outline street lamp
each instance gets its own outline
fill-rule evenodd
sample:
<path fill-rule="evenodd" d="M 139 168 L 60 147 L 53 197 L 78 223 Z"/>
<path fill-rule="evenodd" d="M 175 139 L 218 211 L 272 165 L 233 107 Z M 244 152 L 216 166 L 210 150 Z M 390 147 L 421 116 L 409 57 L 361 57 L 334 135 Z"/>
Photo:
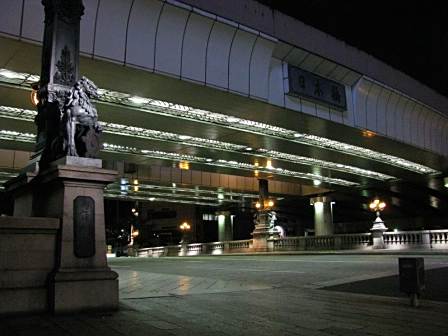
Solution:
<path fill-rule="evenodd" d="M 133 229 L 132 236 L 133 238 L 137 238 L 135 237 L 139 236 L 139 230 Z"/>
<path fill-rule="evenodd" d="M 181 231 L 184 232 L 190 230 L 191 228 L 190 224 L 186 223 L 188 222 L 183 222 L 180 226 Z"/>
<path fill-rule="evenodd" d="M 255 204 L 255 208 L 258 210 L 268 210 L 273 207 L 274 207 L 275 204 L 273 200 L 269 199 L 271 200 L 264 200 L 262 204 L 260 201 L 257 201 Z"/>
<path fill-rule="evenodd" d="M 377 217 L 373 223 L 373 226 L 371 230 L 379 230 L 386 231 L 387 229 L 384 224 L 383 220 L 380 217 L 380 213 L 385 209 L 386 205 L 386 203 L 378 199 L 374 199 L 369 205 L 370 210 L 375 212 Z"/>
<path fill-rule="evenodd" d="M 183 222 L 179 227 L 182 233 L 182 239 L 180 243 L 186 243 L 187 241 L 186 237 L 191 228 L 190 224 L 186 223 L 188 222 Z"/>
<path fill-rule="evenodd" d="M 369 205 L 370 210 L 376 213 L 376 218 L 373 223 L 373 225 L 371 229 L 373 237 L 373 248 L 375 249 L 380 248 L 384 248 L 384 244 L 383 233 L 388 230 L 380 216 L 381 211 L 385 210 L 386 203 L 378 199 L 374 199 Z"/>
<path fill-rule="evenodd" d="M 369 204 L 369 208 L 377 213 L 377 216 L 379 216 L 379 212 L 383 211 L 386 206 L 386 203 L 382 201 L 378 200 L 380 199 L 375 199 Z"/>

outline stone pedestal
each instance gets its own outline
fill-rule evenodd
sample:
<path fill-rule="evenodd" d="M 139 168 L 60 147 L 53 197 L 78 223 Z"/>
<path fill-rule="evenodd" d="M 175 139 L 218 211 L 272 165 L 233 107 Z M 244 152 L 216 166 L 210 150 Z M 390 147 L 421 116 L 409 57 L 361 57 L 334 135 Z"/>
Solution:
<path fill-rule="evenodd" d="M 384 232 L 388 230 L 384 223 L 382 219 L 380 218 L 379 213 L 377 213 L 377 217 L 373 223 L 373 227 L 369 230 L 372 232 L 373 244 L 373 249 L 383 249 L 385 248 L 384 239 Z"/>
<path fill-rule="evenodd" d="M 254 230 L 252 234 L 253 238 L 253 243 L 252 247 L 253 251 L 258 252 L 263 252 L 272 251 L 273 247 L 271 245 L 269 240 L 279 238 L 279 234 L 275 229 L 270 229 L 269 220 L 269 216 L 267 211 L 260 211 L 257 217 L 257 222 Z"/>
<path fill-rule="evenodd" d="M 180 247 L 179 256 L 187 256 L 188 254 L 188 242 L 186 240 L 182 240 L 180 243 Z"/>
<path fill-rule="evenodd" d="M 57 238 L 60 226 L 59 219 L 49 218 L 0 216 L 0 315 L 9 314 L 41 313 L 48 310 L 48 295 L 47 282 L 48 274 L 54 269 L 55 261 L 55 253 Z"/>
<path fill-rule="evenodd" d="M 24 216 L 60 218 L 61 226 L 57 240 L 55 266 L 48 279 L 49 307 L 55 313 L 65 313 L 92 310 L 112 310 L 118 308 L 118 275 L 107 267 L 105 236 L 103 188 L 109 183 L 113 182 L 118 174 L 114 171 L 101 169 L 101 160 L 72 157 L 66 157 L 53 163 L 46 169 L 38 174 L 31 172 L 25 173 L 9 183 L 8 190 L 13 193 L 15 201 L 14 215 Z"/>

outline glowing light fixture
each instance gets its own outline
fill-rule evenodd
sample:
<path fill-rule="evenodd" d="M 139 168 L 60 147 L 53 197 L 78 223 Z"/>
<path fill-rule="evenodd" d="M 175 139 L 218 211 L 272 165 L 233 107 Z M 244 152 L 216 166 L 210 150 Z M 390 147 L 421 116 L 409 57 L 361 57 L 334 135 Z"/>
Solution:
<path fill-rule="evenodd" d="M 137 96 L 133 96 L 129 98 L 128 98 L 131 102 L 137 105 L 141 105 L 149 103 L 150 100 L 149 99 Z"/>
<path fill-rule="evenodd" d="M 30 98 L 32 105 L 37 106 L 39 103 L 39 99 L 37 90 L 32 89 L 34 90 L 31 91 Z"/>
<path fill-rule="evenodd" d="M 228 123 L 235 123 L 239 121 L 240 121 L 240 119 L 235 117 L 229 116 L 231 117 L 227 117 L 226 120 Z"/>
<path fill-rule="evenodd" d="M 324 203 L 321 201 L 315 201 L 313 204 L 317 212 L 321 213 L 322 212 Z"/>
<path fill-rule="evenodd" d="M 189 162 L 187 161 L 182 161 L 180 162 L 179 163 L 179 168 L 183 170 L 189 170 L 190 166 L 189 167 Z"/>
<path fill-rule="evenodd" d="M 386 203 L 378 199 L 374 199 L 369 205 L 370 210 L 377 212 L 379 212 L 383 211 L 386 206 Z"/>
<path fill-rule="evenodd" d="M 313 181 L 313 185 L 316 186 L 317 186 L 321 185 L 321 181 L 319 180 L 314 179 Z"/>
<path fill-rule="evenodd" d="M 179 229 L 180 227 L 180 230 L 184 232 L 190 230 L 191 228 L 190 224 L 186 222 L 184 222 L 180 225 Z"/>
<path fill-rule="evenodd" d="M 376 136 L 376 133 L 372 131 L 368 130 L 363 130 L 362 133 L 363 136 L 368 138 L 372 138 L 372 137 Z"/>

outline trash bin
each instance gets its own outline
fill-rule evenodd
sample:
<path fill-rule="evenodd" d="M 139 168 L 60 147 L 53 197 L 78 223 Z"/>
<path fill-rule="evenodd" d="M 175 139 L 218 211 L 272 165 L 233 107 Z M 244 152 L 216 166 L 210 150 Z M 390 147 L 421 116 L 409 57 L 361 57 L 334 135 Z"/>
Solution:
<path fill-rule="evenodd" d="M 408 257 L 404 258 L 399 258 L 399 271 L 400 291 L 405 293 L 411 297 L 411 304 L 414 306 L 418 306 L 418 299 L 421 293 L 425 288 L 424 258 L 411 258 Z"/>

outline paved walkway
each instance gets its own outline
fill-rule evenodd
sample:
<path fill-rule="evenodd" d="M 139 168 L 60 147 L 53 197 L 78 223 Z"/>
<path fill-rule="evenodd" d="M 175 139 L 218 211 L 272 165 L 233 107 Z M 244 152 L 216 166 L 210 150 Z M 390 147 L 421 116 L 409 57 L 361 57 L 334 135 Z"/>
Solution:
<path fill-rule="evenodd" d="M 0 335 L 233 335 L 309 335 L 313 336 L 344 335 L 448 335 L 446 320 L 448 313 L 448 303 L 424 300 L 420 308 L 409 307 L 407 298 L 344 292 L 322 289 L 331 284 L 353 283 L 359 280 L 374 279 L 397 272 L 397 258 L 393 256 L 253 256 L 249 257 L 205 257 L 183 258 L 117 258 L 109 263 L 120 275 L 121 310 L 111 314 L 88 314 L 62 317 L 42 316 L 0 318 Z M 447 257 L 425 256 L 426 268 L 435 270 L 448 266 Z M 389 283 L 376 283 L 378 294 L 387 293 Z"/>

